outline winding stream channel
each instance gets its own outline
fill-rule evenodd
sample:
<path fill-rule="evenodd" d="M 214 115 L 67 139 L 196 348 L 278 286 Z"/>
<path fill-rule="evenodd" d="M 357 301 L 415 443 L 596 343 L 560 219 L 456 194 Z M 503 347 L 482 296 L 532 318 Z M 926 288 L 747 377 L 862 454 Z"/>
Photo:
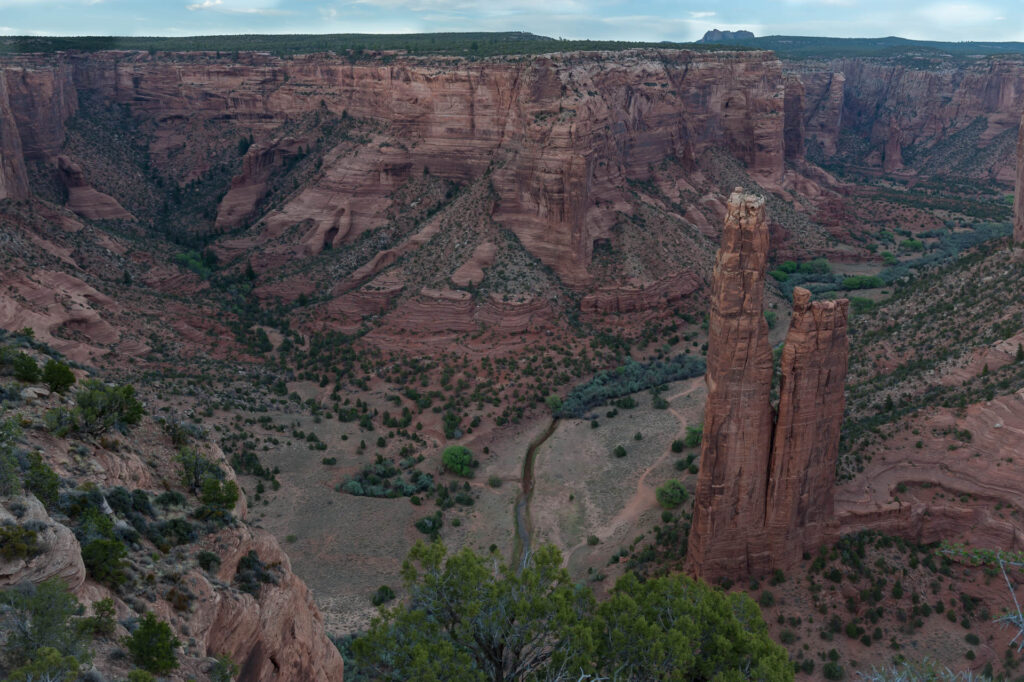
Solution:
<path fill-rule="evenodd" d="M 559 421 L 553 418 L 547 428 L 529 444 L 524 461 L 521 479 L 521 490 L 516 500 L 515 507 L 515 542 L 513 551 L 512 564 L 518 566 L 521 571 L 530 556 L 532 525 L 529 509 L 529 505 L 532 495 L 534 484 L 534 466 L 537 450 L 554 432 Z"/>

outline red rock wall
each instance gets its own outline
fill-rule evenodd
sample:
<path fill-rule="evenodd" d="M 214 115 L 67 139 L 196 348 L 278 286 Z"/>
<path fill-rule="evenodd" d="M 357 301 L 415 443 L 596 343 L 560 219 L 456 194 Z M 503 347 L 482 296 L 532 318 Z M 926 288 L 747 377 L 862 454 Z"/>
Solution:
<path fill-rule="evenodd" d="M 20 137 L 7 93 L 6 80 L 0 71 L 0 198 L 22 199 L 29 197 L 29 188 Z"/>
<path fill-rule="evenodd" d="M 1017 168 L 1015 188 L 1014 209 L 1014 242 L 1019 245 L 1024 245 L 1024 116 L 1022 116 L 1017 147 Z"/>
<path fill-rule="evenodd" d="M 727 215 L 713 273 L 706 378 L 708 394 L 705 412 L 700 472 L 697 483 L 687 558 L 689 569 L 705 579 L 767 572 L 773 562 L 762 537 L 773 417 L 770 399 L 773 365 L 767 325 L 763 314 L 764 282 L 768 252 L 768 228 L 764 198 L 736 191 L 729 198 Z"/>
<path fill-rule="evenodd" d="M 670 155 L 690 161 L 710 146 L 721 146 L 746 163 L 753 177 L 777 184 L 783 176 L 783 82 L 780 61 L 767 52 L 705 52 L 648 50 L 611 53 L 576 53 L 519 60 L 397 59 L 391 63 L 354 63 L 322 55 L 281 60 L 259 55 L 242 55 L 238 62 L 194 53 L 176 55 L 112 52 L 65 56 L 59 59 L 9 58 L 33 74 L 48 72 L 54 97 L 37 131 L 30 112 L 17 120 L 25 153 L 55 154 L 63 137 L 60 124 L 74 108 L 76 93 L 59 90 L 72 72 L 77 88 L 127 106 L 154 131 L 150 152 L 157 166 L 186 143 L 188 133 L 210 119 L 228 120 L 261 140 L 286 119 L 325 106 L 334 112 L 382 121 L 405 148 L 370 145 L 364 154 L 325 160 L 323 177 L 267 219 L 272 229 L 311 220 L 310 252 L 315 253 L 326 237 L 341 242 L 379 224 L 391 190 L 422 169 L 460 183 L 476 178 L 494 164 L 493 183 L 498 196 L 495 219 L 515 232 L 526 247 L 570 284 L 585 285 L 594 240 L 607 237 L 618 211 L 629 209 L 623 190 L 626 178 L 645 179 L 650 165 Z M 26 100 L 15 111 L 40 112 L 46 103 Z"/>
<path fill-rule="evenodd" d="M 775 549 L 777 567 L 788 559 L 796 560 L 806 551 L 811 552 L 837 538 L 834 497 L 834 483 L 840 433 L 845 405 L 844 389 L 849 347 L 847 336 L 848 300 L 811 301 L 811 292 L 798 287 L 794 289 L 793 315 L 781 359 L 778 412 L 774 433 L 769 478 L 765 521 L 768 540 Z"/>
<path fill-rule="evenodd" d="M 793 63 L 788 68 L 804 82 L 807 92 L 805 107 L 805 129 L 807 137 L 820 141 L 827 156 L 834 153 L 840 129 L 865 136 L 875 153 L 867 157 L 867 164 L 898 171 L 903 165 L 896 162 L 897 146 L 904 150 L 911 146 L 926 149 L 962 130 L 982 117 L 987 125 L 981 136 L 982 143 L 1018 126 L 1024 103 L 1024 62 L 1011 58 L 981 59 L 968 64 L 934 61 L 923 62 L 921 68 L 911 68 L 900 62 L 876 59 L 841 59 L 824 62 Z M 995 154 L 985 170 L 990 177 L 1009 183 L 1014 180 L 1014 170 L 1007 156 Z"/>

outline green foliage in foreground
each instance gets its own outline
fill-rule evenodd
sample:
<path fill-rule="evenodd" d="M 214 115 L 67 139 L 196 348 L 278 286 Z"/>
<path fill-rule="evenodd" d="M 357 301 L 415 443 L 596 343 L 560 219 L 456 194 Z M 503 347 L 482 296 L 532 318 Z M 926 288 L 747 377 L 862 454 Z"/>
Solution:
<path fill-rule="evenodd" d="M 86 662 L 90 659 L 87 634 L 72 620 L 81 607 L 63 582 L 57 579 L 51 579 L 36 585 L 24 584 L 0 592 L 0 629 L 7 634 L 1 648 L 0 675 L 7 680 L 29 679 L 61 679 L 55 675 L 77 669 L 79 662 Z"/>
<path fill-rule="evenodd" d="M 416 544 L 403 566 L 403 576 L 410 595 L 409 604 L 383 610 L 366 634 L 351 644 L 359 670 L 375 679 L 436 681 L 535 680 L 579 679 L 583 673 L 622 680 L 793 680 L 793 671 L 784 649 L 771 640 L 757 605 L 744 594 L 726 594 L 682 575 L 641 581 L 631 573 L 619 580 L 607 601 L 598 604 L 589 588 L 571 583 L 556 547 L 540 547 L 520 572 L 501 563 L 494 555 L 482 557 L 467 548 L 449 557 L 441 544 Z"/>
<path fill-rule="evenodd" d="M 563 402 L 561 408 L 556 414 L 560 417 L 580 418 L 590 409 L 614 399 L 671 382 L 699 376 L 704 373 L 706 366 L 703 358 L 682 354 L 666 360 L 657 360 L 643 363 L 630 361 L 616 369 L 599 372 L 588 382 L 573 389 Z"/>

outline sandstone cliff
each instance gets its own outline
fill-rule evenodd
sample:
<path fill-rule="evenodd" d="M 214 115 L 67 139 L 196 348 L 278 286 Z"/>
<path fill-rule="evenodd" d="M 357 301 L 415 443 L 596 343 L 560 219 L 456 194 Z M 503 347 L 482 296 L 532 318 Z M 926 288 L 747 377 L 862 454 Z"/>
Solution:
<path fill-rule="evenodd" d="M 852 162 L 893 172 L 950 174 L 1013 182 L 1012 147 L 1024 102 L 1024 62 L 1011 57 L 955 62 L 936 57 L 921 60 L 919 65 L 909 65 L 903 60 L 845 58 L 822 62 L 795 62 L 786 66 L 805 85 L 804 126 L 806 138 L 819 144 L 826 158 L 835 154 L 842 135 L 860 142 L 844 152 L 853 155 Z M 915 150 L 911 164 L 901 157 L 911 147 Z"/>
<path fill-rule="evenodd" d="M 0 77 L 0 198 L 23 199 L 29 195 L 29 188 L 20 138 L 7 92 L 6 79 Z"/>
<path fill-rule="evenodd" d="M 150 132 L 149 152 L 157 167 L 189 159 L 190 172 L 204 168 L 203 142 L 191 133 L 207 121 L 227 122 L 265 146 L 256 148 L 224 199 L 216 223 L 223 230 L 241 223 L 261 196 L 268 167 L 280 161 L 279 145 L 266 137 L 288 120 L 315 111 L 379 121 L 389 132 L 357 153 L 326 154 L 319 177 L 266 217 L 268 240 L 298 222 L 308 226 L 306 255 L 353 239 L 379 224 L 396 186 L 424 170 L 462 184 L 493 168 L 492 183 L 498 195 L 494 217 L 569 285 L 584 285 L 594 240 L 606 238 L 620 211 L 630 211 L 624 188 L 627 180 L 646 180 L 651 166 L 669 156 L 691 164 L 708 147 L 721 147 L 745 163 L 752 177 L 777 185 L 783 178 L 784 84 L 779 60 L 770 53 L 648 50 L 617 53 L 572 53 L 518 60 L 498 59 L 486 62 L 404 58 L 391 63 L 355 63 L 324 55 L 278 59 L 261 55 L 241 55 L 237 63 L 201 54 L 173 56 L 115 52 L 63 56 L 53 61 L 21 56 L 3 70 L 9 83 L 35 79 L 40 98 L 22 86 L 11 102 L 25 155 L 43 158 L 59 153 L 63 120 L 77 108 L 78 92 L 126 106 Z"/>
<path fill-rule="evenodd" d="M 1024 245 L 1024 117 L 1022 117 L 1018 138 L 1017 149 L 1017 170 L 1015 187 L 1014 206 L 1014 228 L 1013 239 L 1016 244 Z"/>
<path fill-rule="evenodd" d="M 706 378 L 709 393 L 705 410 L 701 466 L 697 483 L 687 559 L 689 570 L 706 579 L 758 575 L 789 565 L 807 551 L 833 539 L 838 532 L 833 499 L 836 460 L 843 413 L 848 344 L 846 334 L 847 300 L 810 302 L 810 292 L 798 287 L 794 293 L 794 311 L 782 357 L 779 406 L 777 420 L 770 399 L 773 368 L 763 307 L 768 241 L 768 223 L 762 198 L 738 190 L 730 197 L 722 241 L 713 273 Z"/>

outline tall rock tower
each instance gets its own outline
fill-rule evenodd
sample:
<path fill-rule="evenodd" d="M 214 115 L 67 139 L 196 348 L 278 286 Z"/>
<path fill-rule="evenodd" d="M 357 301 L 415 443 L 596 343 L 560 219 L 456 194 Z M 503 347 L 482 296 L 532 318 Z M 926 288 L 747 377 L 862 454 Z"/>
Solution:
<path fill-rule="evenodd" d="M 794 290 L 793 315 L 781 358 L 778 412 L 774 432 L 768 484 L 765 526 L 767 540 L 775 555 L 798 557 L 838 538 L 838 525 L 834 517 L 834 483 L 840 433 L 845 405 L 844 387 L 847 368 L 848 347 L 847 328 L 848 300 L 811 301 L 811 292 L 797 286 Z"/>
<path fill-rule="evenodd" d="M 833 495 L 835 470 L 844 406 L 844 388 L 848 358 L 847 301 L 812 301 L 809 290 L 794 289 L 794 310 L 781 360 L 780 395 L 777 418 L 769 397 L 773 371 L 763 304 L 769 232 L 762 198 L 737 190 L 730 197 L 724 231 L 713 274 L 706 381 L 708 386 L 700 471 L 697 484 L 687 559 L 689 571 L 707 580 L 763 574 L 799 559 L 802 554 L 836 538 Z"/>
<path fill-rule="evenodd" d="M 708 388 L 702 446 L 702 454 L 689 540 L 688 561 L 693 573 L 706 577 L 761 572 L 772 564 L 762 537 L 773 417 L 770 396 L 773 367 L 763 304 L 769 237 L 764 198 L 737 190 L 729 198 L 722 240 L 713 271 L 706 380 Z"/>

